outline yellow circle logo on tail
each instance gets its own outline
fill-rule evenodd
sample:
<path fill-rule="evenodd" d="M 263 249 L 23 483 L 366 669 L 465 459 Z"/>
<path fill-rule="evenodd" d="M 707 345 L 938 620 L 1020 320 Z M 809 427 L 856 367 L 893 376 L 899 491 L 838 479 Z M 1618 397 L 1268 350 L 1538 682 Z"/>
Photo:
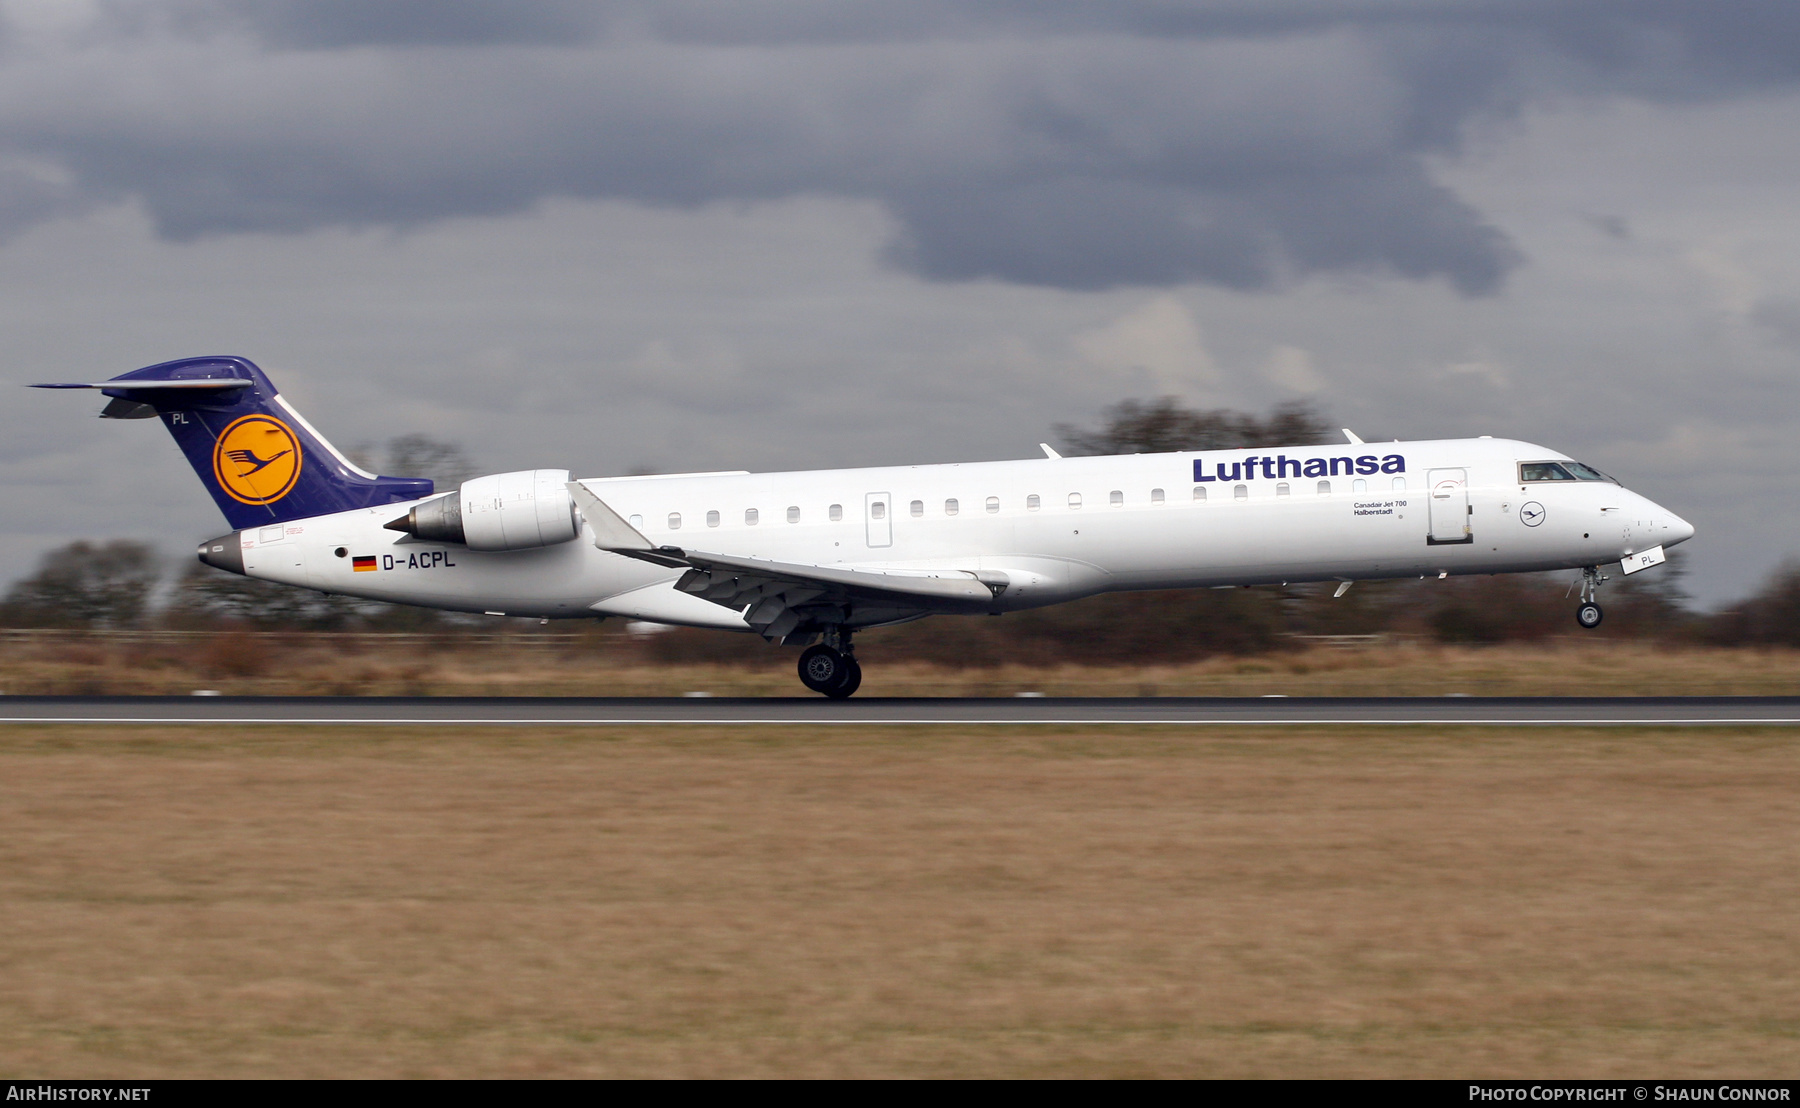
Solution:
<path fill-rule="evenodd" d="M 213 469 L 219 485 L 233 498 L 245 504 L 268 504 L 279 500 L 292 489 L 300 473 L 302 461 L 300 443 L 296 435 L 286 424 L 271 416 L 258 414 L 240 418 L 229 425 L 217 438 L 213 458 Z"/>

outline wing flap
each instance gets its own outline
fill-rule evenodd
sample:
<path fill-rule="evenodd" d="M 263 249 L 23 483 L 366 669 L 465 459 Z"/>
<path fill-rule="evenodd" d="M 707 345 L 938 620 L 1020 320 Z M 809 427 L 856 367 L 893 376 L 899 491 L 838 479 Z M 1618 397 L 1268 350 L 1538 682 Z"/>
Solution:
<path fill-rule="evenodd" d="M 748 557 L 684 550 L 680 556 L 693 569 L 681 579 L 678 589 L 732 606 L 755 590 L 774 584 L 817 586 L 821 593 L 888 599 L 956 601 L 986 604 L 1008 584 L 1003 575 L 989 573 L 979 576 L 967 571 L 900 571 L 790 563 Z"/>

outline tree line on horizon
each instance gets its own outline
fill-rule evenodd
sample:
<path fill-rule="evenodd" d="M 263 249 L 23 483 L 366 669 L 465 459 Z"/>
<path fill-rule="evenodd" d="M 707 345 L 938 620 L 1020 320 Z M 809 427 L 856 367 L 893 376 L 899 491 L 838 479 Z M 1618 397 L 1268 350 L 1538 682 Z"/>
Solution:
<path fill-rule="evenodd" d="M 996 619 L 944 617 L 866 634 L 863 642 L 895 655 L 974 665 L 1018 662 L 1184 660 L 1221 653 L 1254 654 L 1305 643 L 1305 636 L 1401 633 L 1452 644 L 1519 642 L 1576 633 L 1568 590 L 1572 572 L 1357 583 L 1342 599 L 1330 596 L 1336 584 L 1111 594 Z M 0 602 L 0 626 L 105 629 L 143 628 L 314 631 L 429 631 L 446 634 L 493 628 L 493 619 L 328 595 L 230 574 L 193 562 L 175 576 L 151 545 L 128 540 L 74 542 L 46 554 L 35 573 L 16 582 Z M 1601 592 L 1608 618 L 1596 635 L 1671 643 L 1800 646 L 1800 563 L 1784 563 L 1755 594 L 1716 613 L 1695 611 L 1684 589 L 1683 551 L 1676 549 L 1664 567 L 1628 579 L 1616 574 Z M 1321 412 L 1305 404 L 1283 404 L 1264 417 L 1227 410 L 1196 411 L 1168 397 L 1115 404 L 1095 430 L 1059 425 L 1058 436 L 1069 454 L 1230 449 L 1330 442 L 1336 435 Z M 390 442 L 382 471 L 433 476 L 450 488 L 475 472 L 459 449 L 418 435 Z M 656 636 L 648 648 L 670 660 L 744 658 L 769 649 L 751 636 L 685 631 Z"/>

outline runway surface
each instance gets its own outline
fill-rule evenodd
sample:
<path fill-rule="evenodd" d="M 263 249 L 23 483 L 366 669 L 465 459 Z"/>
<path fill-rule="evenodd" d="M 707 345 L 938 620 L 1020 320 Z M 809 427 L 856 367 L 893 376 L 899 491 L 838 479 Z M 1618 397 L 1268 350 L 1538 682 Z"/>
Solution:
<path fill-rule="evenodd" d="M 821 698 L 639 698 L 125 697 L 50 697 L 0 696 L 0 723 L 554 725 L 734 724 L 995 725 L 1042 724 L 1185 725 L 1787 725 L 1800 724 L 1800 697 L 1386 698 L 905 698 L 832 701 Z"/>

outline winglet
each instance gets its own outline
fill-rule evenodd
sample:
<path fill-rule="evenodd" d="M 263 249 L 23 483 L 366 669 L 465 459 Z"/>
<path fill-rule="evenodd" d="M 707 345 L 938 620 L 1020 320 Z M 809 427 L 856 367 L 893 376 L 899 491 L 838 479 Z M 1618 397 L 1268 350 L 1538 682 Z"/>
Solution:
<path fill-rule="evenodd" d="M 567 487 L 593 533 L 595 546 L 602 550 L 618 552 L 639 551 L 653 551 L 657 547 L 578 481 L 570 481 Z"/>
<path fill-rule="evenodd" d="M 1060 460 L 1063 456 L 1046 443 L 1040 443 L 1039 445 L 1048 460 Z"/>
<path fill-rule="evenodd" d="M 1364 440 L 1348 428 L 1341 428 L 1342 431 L 1350 444 L 1360 445 L 1364 444 Z"/>

